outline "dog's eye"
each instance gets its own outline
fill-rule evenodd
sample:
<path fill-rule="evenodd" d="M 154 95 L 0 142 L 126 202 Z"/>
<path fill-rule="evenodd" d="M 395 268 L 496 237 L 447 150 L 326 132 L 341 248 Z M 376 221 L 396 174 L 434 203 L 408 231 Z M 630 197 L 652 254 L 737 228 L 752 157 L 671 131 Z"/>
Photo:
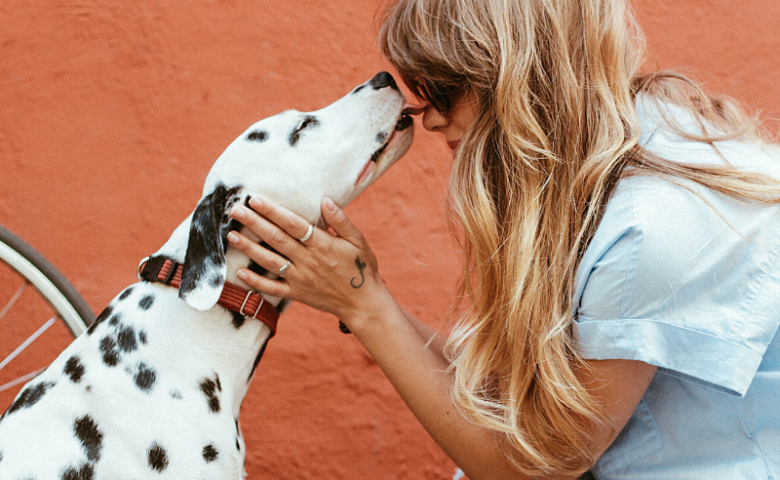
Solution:
<path fill-rule="evenodd" d="M 291 146 L 295 146 L 298 141 L 300 137 L 300 132 L 306 128 L 312 126 L 319 125 L 319 121 L 315 117 L 311 116 L 306 116 L 303 120 L 291 133 L 289 138 L 289 142 Z"/>

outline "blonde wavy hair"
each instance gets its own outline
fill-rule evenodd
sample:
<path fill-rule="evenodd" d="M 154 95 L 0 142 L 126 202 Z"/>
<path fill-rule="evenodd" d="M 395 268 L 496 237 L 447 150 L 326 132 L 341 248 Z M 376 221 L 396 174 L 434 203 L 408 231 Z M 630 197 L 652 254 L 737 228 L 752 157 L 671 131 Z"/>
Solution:
<path fill-rule="evenodd" d="M 577 356 L 571 329 L 575 272 L 616 182 L 628 173 L 661 175 L 673 181 L 688 179 L 735 197 L 778 202 L 780 191 L 772 178 L 728 167 L 685 165 L 658 158 L 637 145 L 641 129 L 635 103 L 639 91 L 687 109 L 701 122 L 702 134 L 681 133 L 695 140 L 708 142 L 736 138 L 760 141 L 759 123 L 728 99 L 709 97 L 684 76 L 664 71 L 639 75 L 644 53 L 644 38 L 624 0 L 401 0 L 388 8 L 380 32 L 380 48 L 413 92 L 444 113 L 468 91 L 477 95 L 476 116 L 462 139 L 452 168 L 448 204 L 455 217 L 453 228 L 463 234 L 464 279 L 460 293 L 469 299 L 468 311 L 458 319 L 449 338 L 448 350 L 455 374 L 452 398 L 463 414 L 477 424 L 498 432 L 505 441 L 505 453 L 518 470 L 532 476 L 581 474 L 594 462 L 586 426 L 591 422 L 610 425 L 603 410 L 578 379 L 577 372 L 588 365 Z"/>

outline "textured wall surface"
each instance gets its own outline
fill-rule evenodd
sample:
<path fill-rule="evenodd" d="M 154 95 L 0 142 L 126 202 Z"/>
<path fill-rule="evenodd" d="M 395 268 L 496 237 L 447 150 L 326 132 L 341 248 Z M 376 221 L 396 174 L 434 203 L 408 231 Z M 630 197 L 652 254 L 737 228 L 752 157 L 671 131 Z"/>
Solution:
<path fill-rule="evenodd" d="M 4 1 L 0 5 L 0 222 L 23 237 L 61 269 L 97 312 L 134 279 L 137 260 L 157 249 L 197 202 L 205 175 L 221 151 L 252 122 L 285 109 L 313 110 L 327 105 L 387 66 L 380 57 L 376 44 L 377 0 L 209 0 L 198 2 L 79 0 Z M 451 479 L 455 467 L 428 436 L 357 341 L 338 332 L 336 319 L 295 304 L 280 321 L 279 334 L 270 344 L 242 409 L 242 423 L 249 451 L 247 466 L 251 478 L 308 479 Z M 447 232 L 444 202 L 450 158 L 444 141 L 418 128 L 417 139 L 407 156 L 346 210 L 374 247 L 385 280 L 403 305 L 433 326 L 445 320 L 459 274 L 457 247 Z M 648 38 L 651 62 L 662 68 L 683 67 L 711 90 L 728 94 L 768 116 L 780 116 L 780 3 L 775 0 L 638 0 L 637 13 Z M 61 328 L 50 344 L 62 349 L 68 334 Z M 11 391 L 0 397 L 4 409 Z"/>

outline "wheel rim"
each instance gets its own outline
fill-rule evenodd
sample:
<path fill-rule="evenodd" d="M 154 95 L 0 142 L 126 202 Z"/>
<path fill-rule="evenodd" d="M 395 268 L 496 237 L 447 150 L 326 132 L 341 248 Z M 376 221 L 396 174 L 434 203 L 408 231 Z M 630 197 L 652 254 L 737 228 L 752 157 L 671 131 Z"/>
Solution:
<path fill-rule="evenodd" d="M 5 259 L 6 263 L 27 280 L 50 304 L 65 322 L 74 337 L 77 337 L 86 330 L 87 326 L 65 296 L 60 291 L 38 268 L 17 252 L 4 243 L 0 243 L 0 258 Z"/>
<path fill-rule="evenodd" d="M 4 228 L 0 227 L 0 413 L 5 411 L 22 385 L 43 371 L 70 343 L 74 337 L 80 335 L 94 319 L 88 306 L 63 275 L 33 248 Z M 86 322 L 79 313 L 87 315 Z"/>

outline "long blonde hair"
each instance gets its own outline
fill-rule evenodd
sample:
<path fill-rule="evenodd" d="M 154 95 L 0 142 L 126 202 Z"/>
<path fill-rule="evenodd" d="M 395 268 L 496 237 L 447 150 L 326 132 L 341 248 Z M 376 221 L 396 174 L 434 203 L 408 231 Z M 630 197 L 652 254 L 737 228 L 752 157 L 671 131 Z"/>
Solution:
<path fill-rule="evenodd" d="M 448 344 L 455 375 L 452 398 L 467 418 L 502 435 L 507 456 L 520 471 L 533 476 L 579 474 L 593 463 L 586 425 L 590 422 L 610 424 L 603 411 L 575 374 L 587 365 L 577 357 L 571 332 L 573 285 L 576 269 L 613 188 L 628 166 L 635 172 L 690 179 L 735 197 L 778 201 L 778 187 L 767 177 L 740 172 L 733 168 L 684 165 L 659 158 L 637 146 L 641 128 L 634 101 L 639 91 L 683 106 L 712 129 L 694 139 L 710 142 L 727 138 L 759 138 L 758 124 L 728 99 L 709 97 L 685 77 L 667 72 L 639 75 L 645 42 L 624 0 L 400 0 L 388 9 L 380 33 L 380 47 L 413 92 L 445 113 L 463 92 L 475 92 L 478 103 L 476 117 L 462 139 L 452 169 L 448 203 L 463 237 L 464 263 L 463 291 L 470 300 L 466 314 L 456 322 Z"/>

